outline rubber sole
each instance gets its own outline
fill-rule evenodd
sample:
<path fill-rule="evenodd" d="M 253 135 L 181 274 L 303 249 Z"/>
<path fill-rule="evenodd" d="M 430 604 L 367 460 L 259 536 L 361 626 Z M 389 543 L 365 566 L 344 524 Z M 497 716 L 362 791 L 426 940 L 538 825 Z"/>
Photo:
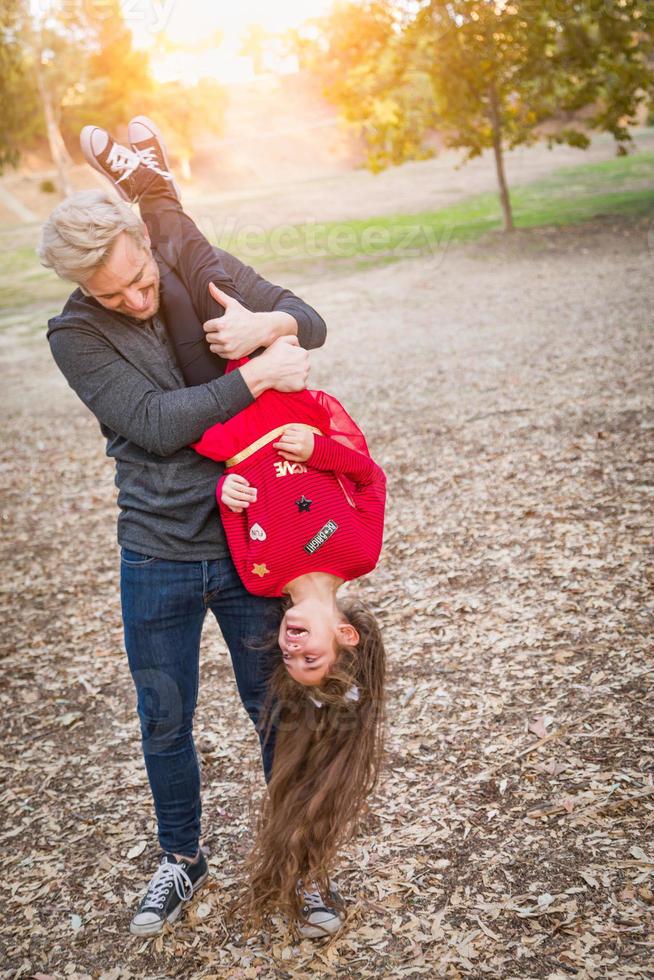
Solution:
<path fill-rule="evenodd" d="M 337 913 L 322 923 L 311 923 L 307 920 L 312 913 L 310 912 L 306 919 L 299 920 L 297 927 L 298 933 L 304 938 L 309 938 L 316 939 L 334 935 L 339 932 L 343 925 L 343 920 Z M 330 880 L 330 893 L 329 897 L 332 901 L 344 905 L 343 899 L 336 888 L 335 884 Z"/>
<path fill-rule="evenodd" d="M 87 163 L 111 183 L 125 201 L 131 204 L 131 198 L 126 194 L 122 188 L 102 167 L 97 161 L 92 146 L 92 133 L 96 130 L 100 130 L 103 128 L 92 125 L 88 125 L 82 128 L 80 135 L 80 145 L 84 156 Z"/>
<path fill-rule="evenodd" d="M 312 924 L 305 922 L 297 926 L 298 933 L 304 938 L 316 939 L 334 935 L 342 928 L 343 923 L 340 917 L 334 916 L 332 920 L 328 920 L 323 924 Z"/>

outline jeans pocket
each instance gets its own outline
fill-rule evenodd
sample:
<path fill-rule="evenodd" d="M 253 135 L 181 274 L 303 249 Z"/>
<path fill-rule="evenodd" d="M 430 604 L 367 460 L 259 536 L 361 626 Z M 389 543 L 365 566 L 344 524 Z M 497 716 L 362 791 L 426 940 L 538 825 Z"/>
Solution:
<path fill-rule="evenodd" d="M 121 550 L 121 562 L 126 565 L 131 566 L 144 566 L 158 561 L 158 558 L 151 556 L 122 547 Z"/>

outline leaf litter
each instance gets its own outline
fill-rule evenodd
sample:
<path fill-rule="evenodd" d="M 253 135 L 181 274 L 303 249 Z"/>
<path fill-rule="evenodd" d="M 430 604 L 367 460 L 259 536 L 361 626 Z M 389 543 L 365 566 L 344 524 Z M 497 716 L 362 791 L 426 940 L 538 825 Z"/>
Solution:
<path fill-rule="evenodd" d="M 338 394 L 361 423 L 389 479 L 388 521 L 383 559 L 375 573 L 349 587 L 375 605 L 383 625 L 389 656 L 387 756 L 384 777 L 358 837 L 345 851 L 334 874 L 348 902 L 343 933 L 326 942 L 295 941 L 281 918 L 263 935 L 247 941 L 225 918 L 225 908 L 242 886 L 241 869 L 263 787 L 256 740 L 237 698 L 226 652 L 213 622 L 204 629 L 196 739 L 202 767 L 204 835 L 212 876 L 177 924 L 152 940 L 129 936 L 128 920 L 157 861 L 156 826 L 141 755 L 134 693 L 122 647 L 113 476 L 95 423 L 59 378 L 42 338 L 18 328 L 0 337 L 6 380 L 3 528 L 4 732 L 2 758 L 3 917 L 0 932 L 1 977 L 113 980 L 144 978 L 448 977 L 645 978 L 653 973 L 654 818 L 652 664 L 652 337 L 644 289 L 653 274 L 645 224 L 596 223 L 585 228 L 520 232 L 511 244 L 497 238 L 432 257 L 338 278 L 292 283 L 329 320 L 329 347 L 315 356 L 314 383 Z"/>

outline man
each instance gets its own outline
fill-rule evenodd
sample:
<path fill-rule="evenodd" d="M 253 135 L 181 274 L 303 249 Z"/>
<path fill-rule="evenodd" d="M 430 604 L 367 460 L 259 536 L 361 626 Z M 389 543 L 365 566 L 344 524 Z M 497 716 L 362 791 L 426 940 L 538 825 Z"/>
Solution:
<path fill-rule="evenodd" d="M 200 634 L 207 608 L 215 615 L 228 646 L 241 701 L 256 726 L 265 696 L 269 656 L 257 649 L 272 627 L 279 600 L 253 596 L 245 590 L 230 559 L 215 503 L 214 489 L 222 467 L 188 448 L 208 426 L 234 416 L 264 390 L 297 391 L 307 386 L 309 349 L 324 343 L 325 325 L 319 314 L 290 291 L 271 284 L 226 251 L 216 250 L 248 308 L 226 296 L 226 314 L 203 325 L 211 352 L 231 359 L 263 349 L 239 370 L 187 389 L 167 337 L 162 302 L 168 292 L 184 288 L 164 259 L 151 248 L 145 227 L 128 205 L 111 193 L 95 190 L 71 195 L 56 208 L 44 226 L 39 252 L 43 264 L 77 285 L 60 315 L 49 321 L 48 338 L 54 359 L 75 392 L 99 420 L 109 456 L 116 460 L 116 483 L 119 489 L 118 541 L 121 546 L 121 600 L 127 656 L 136 691 L 144 757 L 157 817 L 159 842 L 164 853 L 129 928 L 134 934 L 151 935 L 177 919 L 184 905 L 209 874 L 200 844 L 200 773 L 191 730 L 198 691 Z M 100 127 L 85 127 L 81 144 L 90 163 L 109 178 L 125 200 L 137 201 L 148 172 L 173 182 L 156 126 L 139 116 L 129 126 L 131 149 L 120 146 Z M 270 776 L 273 746 L 261 744 L 265 778 Z M 322 900 L 308 892 L 307 909 L 322 908 Z"/>

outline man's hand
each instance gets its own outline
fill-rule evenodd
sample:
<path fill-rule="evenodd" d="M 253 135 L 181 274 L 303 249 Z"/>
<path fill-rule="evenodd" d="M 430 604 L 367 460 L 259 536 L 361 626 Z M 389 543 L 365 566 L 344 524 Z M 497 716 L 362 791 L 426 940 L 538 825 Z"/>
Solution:
<path fill-rule="evenodd" d="M 273 444 L 274 448 L 278 449 L 280 455 L 287 460 L 297 462 L 306 462 L 312 454 L 315 440 L 313 432 L 304 426 L 296 424 L 290 424 L 285 427 L 284 432 L 279 441 Z"/>
<path fill-rule="evenodd" d="M 248 362 L 239 369 L 254 398 L 270 387 L 282 392 L 300 391 L 306 387 L 309 374 L 309 353 L 299 346 L 297 337 L 290 336 L 278 338 L 262 354 Z"/>
<path fill-rule="evenodd" d="M 228 474 L 223 481 L 221 491 L 221 502 L 231 510 L 237 513 L 241 512 L 249 506 L 251 502 L 256 502 L 257 494 L 257 489 L 249 484 L 246 478 L 238 474 Z"/>
<path fill-rule="evenodd" d="M 261 346 L 268 346 L 268 333 L 264 321 L 259 318 L 257 314 L 248 310 L 236 299 L 229 296 L 210 282 L 209 291 L 212 296 L 226 311 L 222 317 L 209 320 L 203 324 L 206 339 L 212 352 L 230 360 L 235 360 L 250 354 Z"/>

